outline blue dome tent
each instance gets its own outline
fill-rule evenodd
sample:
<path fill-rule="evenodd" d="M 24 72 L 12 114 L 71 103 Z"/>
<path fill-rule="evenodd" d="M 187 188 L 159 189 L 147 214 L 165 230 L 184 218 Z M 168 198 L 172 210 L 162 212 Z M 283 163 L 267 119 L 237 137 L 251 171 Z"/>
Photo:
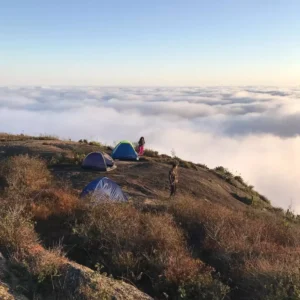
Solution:
<path fill-rule="evenodd" d="M 101 201 L 109 200 L 111 201 L 126 202 L 128 201 L 127 197 L 123 192 L 119 185 L 117 184 L 113 181 L 106 177 L 102 177 L 95 180 L 89 183 L 83 190 L 80 197 L 84 197 L 90 194 L 94 200 Z"/>
<path fill-rule="evenodd" d="M 85 158 L 82 164 L 82 168 L 86 169 L 90 169 L 100 171 L 107 171 L 111 168 L 114 167 L 114 162 L 113 160 L 108 154 L 99 152 L 91 152 L 93 153 L 89 153 Z"/>
<path fill-rule="evenodd" d="M 137 160 L 139 159 L 138 155 L 133 146 L 131 142 L 127 141 L 121 141 L 114 149 L 112 153 L 112 155 L 113 159 L 126 160 Z"/>

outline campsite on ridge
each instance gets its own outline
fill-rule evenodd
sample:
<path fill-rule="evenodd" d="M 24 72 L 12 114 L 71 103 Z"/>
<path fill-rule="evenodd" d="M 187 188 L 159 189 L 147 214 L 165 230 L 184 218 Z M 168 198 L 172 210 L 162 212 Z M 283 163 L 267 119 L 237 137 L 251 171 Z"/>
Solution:
<path fill-rule="evenodd" d="M 270 201 L 243 181 L 242 177 L 233 175 L 225 168 L 210 169 L 203 164 L 190 162 L 145 148 L 144 155 L 138 160 L 113 160 L 114 147 L 82 140 L 78 142 L 61 140 L 50 136 L 33 137 L 22 135 L 0 134 L 0 174 L 1 190 L 0 249 L 4 273 L 0 273 L 0 290 L 10 299 L 16 299 L 21 295 L 29 299 L 65 299 L 123 299 L 226 299 L 231 300 L 246 299 L 298 299 L 300 286 L 299 273 L 300 219 L 290 212 L 273 207 Z M 174 199 L 169 199 L 168 173 L 175 159 L 179 164 L 178 193 Z M 92 158 L 92 162 L 99 159 L 105 166 L 107 161 L 116 166 L 111 170 L 81 167 L 90 153 L 101 153 Z M 109 190 L 107 201 L 95 201 L 87 195 L 104 187 Z M 125 198 L 108 201 L 124 193 Z"/>
<path fill-rule="evenodd" d="M 300 300 L 300 85 L 299 0 L 279 1 L 207 1 L 201 0 L 179 1 L 149 1 L 11 0 L 1 2 L 0 11 L 0 300 Z"/>

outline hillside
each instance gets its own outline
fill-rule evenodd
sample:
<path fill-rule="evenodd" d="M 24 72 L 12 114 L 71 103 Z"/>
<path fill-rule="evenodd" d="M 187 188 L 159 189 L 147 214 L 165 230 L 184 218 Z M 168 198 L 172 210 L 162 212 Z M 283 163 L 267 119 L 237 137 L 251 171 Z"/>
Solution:
<path fill-rule="evenodd" d="M 117 169 L 107 173 L 83 170 L 80 165 L 85 155 L 93 151 L 104 151 L 110 155 L 112 148 L 95 142 L 79 141 L 63 141 L 50 136 L 33 137 L 18 135 L 0 134 L 0 175 L 1 191 L 0 252 L 4 255 L 0 267 L 0 292 L 7 293 L 7 299 L 21 299 L 21 295 L 30 299 L 151 299 L 272 299 L 300 299 L 300 287 L 298 263 L 299 259 L 300 233 L 297 217 L 271 206 L 270 201 L 246 184 L 240 176 L 234 176 L 222 166 L 212 170 L 203 165 L 188 162 L 149 150 L 139 162 L 116 161 Z M 130 197 L 129 204 L 107 203 L 93 207 L 77 198 L 85 184 L 104 174 L 119 184 Z M 169 201 L 168 172 L 173 159 L 180 161 L 178 196 Z"/>
<path fill-rule="evenodd" d="M 10 142 L 4 135 L 0 144 L 0 158 L 2 158 L 14 155 L 27 154 L 47 159 L 50 165 L 50 169 L 58 178 L 71 181 L 73 188 L 80 190 L 96 176 L 94 172 L 83 171 L 80 166 L 80 162 L 85 155 L 93 151 L 102 150 L 111 155 L 111 147 L 104 146 L 91 142 L 92 146 L 87 143 L 80 143 L 69 141 L 51 140 L 47 140 L 43 137 L 33 140 L 21 137 L 11 138 Z M 238 180 L 234 179 L 233 175 L 227 175 L 225 170 L 218 171 L 210 170 L 204 165 L 181 161 L 179 192 L 182 196 L 192 196 L 213 202 L 222 204 L 234 209 L 245 209 L 244 203 L 250 203 L 252 199 L 257 200 L 257 205 L 268 206 L 266 199 L 255 193 L 245 184 Z M 118 168 L 112 172 L 108 173 L 109 177 L 115 181 L 136 200 L 144 200 L 148 198 L 153 200 L 166 199 L 169 193 L 168 180 L 168 173 L 172 159 L 169 155 L 159 155 L 156 151 L 147 150 L 144 157 L 138 162 L 117 162 Z"/>

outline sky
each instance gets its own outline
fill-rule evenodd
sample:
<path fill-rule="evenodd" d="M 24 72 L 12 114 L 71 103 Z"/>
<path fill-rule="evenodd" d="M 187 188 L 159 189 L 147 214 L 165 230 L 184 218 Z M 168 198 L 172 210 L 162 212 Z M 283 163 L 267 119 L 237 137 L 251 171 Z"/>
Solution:
<path fill-rule="evenodd" d="M 300 111 L 300 26 L 299 18 L 300 0 L 222 0 L 214 1 L 192 0 L 154 0 L 150 1 L 130 0 L 125 1 L 77 0 L 52 1 L 29 0 L 0 0 L 0 132 L 35 134 L 53 134 L 63 138 L 96 140 L 110 145 L 125 138 L 135 141 L 141 136 L 145 136 L 148 147 L 170 155 L 173 149 L 180 158 L 206 164 L 211 168 L 221 165 L 240 175 L 260 192 L 268 197 L 274 205 L 287 208 L 291 205 L 300 214 L 300 187 L 298 182 L 300 177 Z"/>
<path fill-rule="evenodd" d="M 224 0 L 214 1 L 192 0 L 156 0 L 150 1 L 130 0 L 126 1 L 120 0 L 103 1 L 99 0 L 53 0 L 49 1 L 31 0 L 0 0 L 0 85 L 68 85 L 85 86 L 90 85 L 113 86 L 174 86 L 233 85 L 298 85 L 300 76 L 300 24 L 299 20 L 300 2 L 296 0 Z"/>

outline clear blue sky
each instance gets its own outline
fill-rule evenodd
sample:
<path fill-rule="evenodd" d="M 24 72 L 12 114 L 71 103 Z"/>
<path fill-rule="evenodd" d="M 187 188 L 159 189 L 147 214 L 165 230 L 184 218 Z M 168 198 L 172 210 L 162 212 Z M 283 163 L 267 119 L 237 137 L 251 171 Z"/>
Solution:
<path fill-rule="evenodd" d="M 0 85 L 26 85 L 30 84 L 69 85 L 194 85 L 279 85 L 295 85 L 300 83 L 300 0 L 217 0 L 213 1 L 191 0 L 153 0 L 149 1 L 137 0 L 105 0 L 0 0 Z"/>

